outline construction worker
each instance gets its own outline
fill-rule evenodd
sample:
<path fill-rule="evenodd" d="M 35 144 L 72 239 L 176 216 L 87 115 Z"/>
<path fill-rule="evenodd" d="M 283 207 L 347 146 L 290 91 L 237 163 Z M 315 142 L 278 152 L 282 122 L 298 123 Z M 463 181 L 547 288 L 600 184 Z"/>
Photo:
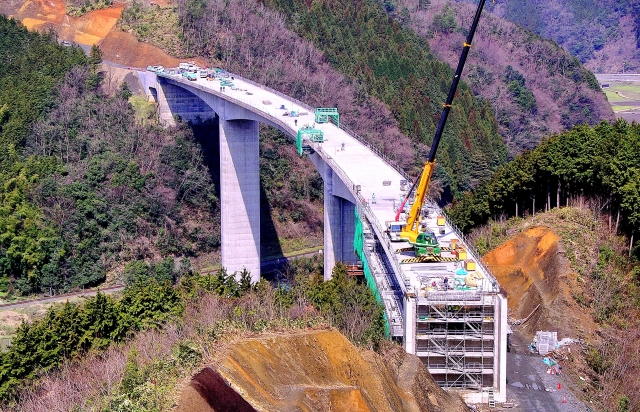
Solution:
<path fill-rule="evenodd" d="M 294 119 L 294 125 L 297 126 L 297 119 Z"/>
<path fill-rule="evenodd" d="M 344 141 L 341 145 L 341 151 L 345 151 L 345 144 Z"/>

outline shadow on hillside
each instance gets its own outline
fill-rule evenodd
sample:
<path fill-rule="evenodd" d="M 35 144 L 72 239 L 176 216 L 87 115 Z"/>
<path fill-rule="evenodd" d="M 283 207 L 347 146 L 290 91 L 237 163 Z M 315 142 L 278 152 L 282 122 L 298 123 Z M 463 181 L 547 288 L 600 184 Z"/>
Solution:
<path fill-rule="evenodd" d="M 196 141 L 200 144 L 206 164 L 208 168 L 209 174 L 215 186 L 215 195 L 220 200 L 220 156 L 219 133 L 219 126 L 218 117 L 199 123 L 191 123 L 190 125 L 194 134 Z"/>
<path fill-rule="evenodd" d="M 181 401 L 177 408 L 177 412 L 191 412 L 195 411 L 210 412 L 255 412 L 256 410 L 237 392 L 228 384 L 220 374 L 209 367 L 207 367 L 193 377 L 189 387 L 185 388 Z"/>

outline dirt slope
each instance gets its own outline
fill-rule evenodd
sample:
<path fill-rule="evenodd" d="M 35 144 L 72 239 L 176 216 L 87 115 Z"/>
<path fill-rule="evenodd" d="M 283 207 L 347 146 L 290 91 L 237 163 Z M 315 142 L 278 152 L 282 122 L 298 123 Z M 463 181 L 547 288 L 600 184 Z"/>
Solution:
<path fill-rule="evenodd" d="M 489 253 L 484 258 L 487 263 L 508 295 L 508 305 L 511 318 L 523 319 L 530 315 L 535 308 L 540 305 L 529 321 L 524 324 L 524 331 L 531 337 L 539 330 L 558 331 L 558 337 L 584 338 L 591 335 L 597 327 L 588 313 L 575 302 L 571 292 L 578 290 L 577 275 L 571 268 L 569 260 L 565 256 L 559 237 L 548 228 L 539 226 L 526 230 Z"/>
<path fill-rule="evenodd" d="M 361 352 L 336 330 L 307 332 L 291 335 L 278 335 L 245 340 L 231 346 L 218 365 L 206 369 L 196 376 L 182 394 L 177 412 L 219 411 L 229 410 L 227 404 L 234 403 L 236 410 L 279 411 L 343 411 L 347 412 L 390 411 L 440 411 L 444 412 L 465 411 L 466 407 L 459 397 L 446 393 L 435 384 L 424 366 L 416 357 L 407 354 L 397 346 L 388 348 L 384 357 L 370 351 Z M 243 404 L 242 397 L 250 406 Z"/>
<path fill-rule="evenodd" d="M 162 65 L 166 67 L 178 67 L 180 60 L 169 55 L 158 48 L 147 43 L 142 43 L 137 40 L 134 35 L 121 31 L 116 28 L 109 33 L 99 44 L 100 47 L 104 54 L 106 60 L 126 66 L 141 68 L 145 68 L 149 65 Z"/>
<path fill-rule="evenodd" d="M 41 31 L 53 29 L 61 40 L 65 40 L 88 46 L 97 44 L 102 48 L 104 60 L 117 63 L 126 66 L 144 68 L 150 65 L 160 64 L 166 67 L 177 67 L 179 60 L 169 55 L 157 47 L 144 43 L 140 43 L 133 34 L 122 32 L 116 25 L 125 5 L 121 3 L 116 3 L 111 7 L 101 10 L 97 10 L 76 18 L 66 15 L 64 0 L 2 0 L 0 4 L 0 13 L 10 16 L 22 22 L 28 29 Z M 206 66 L 206 62 L 197 60 L 199 64 Z"/>
<path fill-rule="evenodd" d="M 112 30 L 120 16 L 124 6 L 119 2 L 106 9 L 93 11 L 77 18 L 71 17 L 65 14 L 65 2 L 60 0 L 45 1 L 41 0 L 28 0 L 19 2 L 13 1 L 0 3 L 0 12 L 18 19 L 30 30 L 45 30 L 53 27 L 60 39 L 76 42 L 80 44 L 89 45 L 97 44 L 102 39 Z"/>

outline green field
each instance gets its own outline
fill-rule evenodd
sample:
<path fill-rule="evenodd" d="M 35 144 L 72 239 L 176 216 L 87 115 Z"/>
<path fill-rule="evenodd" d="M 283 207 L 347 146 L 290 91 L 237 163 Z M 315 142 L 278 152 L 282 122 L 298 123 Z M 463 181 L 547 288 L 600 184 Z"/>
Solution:
<path fill-rule="evenodd" d="M 617 83 L 611 83 L 608 88 L 603 89 L 614 112 L 627 111 L 631 109 L 640 107 L 640 83 L 630 82 L 621 82 Z"/>

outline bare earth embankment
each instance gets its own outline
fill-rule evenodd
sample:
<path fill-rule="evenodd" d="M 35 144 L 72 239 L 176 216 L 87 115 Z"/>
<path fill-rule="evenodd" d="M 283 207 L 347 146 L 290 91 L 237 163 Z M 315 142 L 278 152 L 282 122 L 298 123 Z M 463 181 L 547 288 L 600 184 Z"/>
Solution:
<path fill-rule="evenodd" d="M 396 345 L 389 345 L 382 356 L 372 351 L 360 351 L 336 330 L 264 336 L 232 343 L 219 358 L 219 363 L 206 368 L 196 375 L 182 393 L 177 412 L 266 411 L 342 411 L 346 412 L 397 411 L 451 412 L 468 410 L 460 398 L 444 391 L 435 383 L 424 366 L 415 356 L 409 355 Z"/>

